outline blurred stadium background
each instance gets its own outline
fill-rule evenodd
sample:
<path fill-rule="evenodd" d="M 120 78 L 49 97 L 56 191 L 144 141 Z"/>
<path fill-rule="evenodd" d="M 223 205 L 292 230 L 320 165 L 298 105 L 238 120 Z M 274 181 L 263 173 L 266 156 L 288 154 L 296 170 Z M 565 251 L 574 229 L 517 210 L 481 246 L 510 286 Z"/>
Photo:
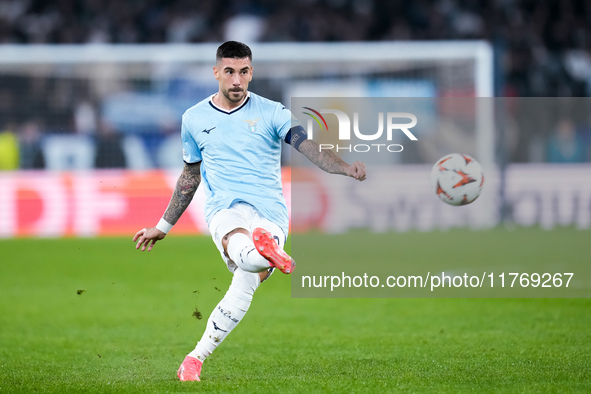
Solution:
<path fill-rule="evenodd" d="M 472 154 L 486 165 L 488 196 L 461 216 L 413 186 L 412 170 L 400 175 L 396 190 L 419 190 L 423 196 L 384 193 L 392 204 L 383 209 L 407 211 L 412 200 L 416 216 L 367 214 L 367 220 L 357 220 L 352 227 L 370 227 L 376 231 L 445 228 L 453 226 L 482 227 L 505 223 L 549 228 L 562 225 L 588 229 L 591 225 L 591 100 L 591 3 L 583 0 L 558 1 L 506 0 L 489 1 L 427 0 L 410 2 L 378 0 L 301 0 L 288 3 L 265 0 L 219 2 L 103 0 L 0 0 L 0 237 L 128 235 L 158 219 L 169 198 L 182 163 L 180 152 L 180 117 L 184 110 L 218 89 L 211 74 L 216 46 L 228 39 L 242 40 L 253 47 L 255 74 L 250 90 L 288 105 L 292 96 L 431 97 L 436 115 L 453 121 L 437 124 L 437 138 L 384 164 L 404 165 L 423 173 L 439 156 L 456 150 Z M 320 210 L 305 212 L 296 227 L 343 231 L 331 218 L 331 193 L 336 194 L 340 186 L 317 192 Z M 179 233 L 207 232 L 201 212 L 202 194 L 174 230 Z M 287 153 L 284 159 L 288 200 L 291 160 Z M 486 220 L 470 214 L 484 208 L 493 214 Z M 304 184 L 324 184 L 298 172 Z M 373 207 L 381 204 L 366 196 Z"/>
<path fill-rule="evenodd" d="M 575 272 L 571 288 L 526 289 L 525 297 L 588 297 L 591 214 L 591 6 L 590 0 L 225 0 L 0 0 L 0 336 L 0 392 L 165 392 L 195 390 L 175 379 L 176 367 L 206 325 L 205 315 L 215 307 L 230 278 L 208 236 L 203 214 L 202 189 L 165 242 L 148 254 L 137 253 L 130 239 L 138 229 L 156 223 L 166 206 L 182 166 L 179 125 L 183 110 L 218 90 L 211 73 L 217 46 L 228 38 L 243 41 L 253 47 L 255 74 L 250 90 L 288 105 L 298 116 L 301 104 L 291 97 L 390 97 L 389 102 L 418 104 L 422 112 L 417 126 L 418 146 L 405 141 L 403 154 L 343 156 L 367 161 L 371 176 L 363 183 L 322 173 L 286 153 L 284 157 L 284 189 L 292 214 L 292 235 L 288 241 L 299 267 L 294 276 L 277 275 L 262 288 L 240 329 L 209 360 L 198 390 L 216 392 L 590 392 L 591 305 L 588 299 L 509 299 L 517 294 L 499 289 L 507 299 L 405 299 L 398 293 L 356 292 L 357 288 L 343 290 L 344 300 L 319 298 L 319 293 L 296 294 L 298 275 L 326 267 L 336 257 L 339 271 L 371 275 L 434 272 Z M 455 150 L 471 154 L 483 163 L 486 178 L 482 197 L 469 206 L 457 208 L 442 203 L 428 186 L 432 162 Z M 453 297 L 492 297 L 491 293 L 453 293 Z"/>

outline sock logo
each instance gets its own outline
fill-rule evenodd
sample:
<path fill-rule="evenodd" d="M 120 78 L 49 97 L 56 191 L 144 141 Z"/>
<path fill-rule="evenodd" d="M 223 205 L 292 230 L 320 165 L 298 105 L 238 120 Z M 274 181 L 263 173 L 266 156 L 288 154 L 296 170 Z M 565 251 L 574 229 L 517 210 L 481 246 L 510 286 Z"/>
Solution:
<path fill-rule="evenodd" d="M 222 308 L 218 305 L 217 309 L 221 312 L 223 316 L 231 320 L 236 323 L 238 323 L 240 320 L 236 318 L 231 316 L 231 312 L 227 312 Z M 215 328 L 220 330 L 221 331 L 225 331 L 220 329 L 218 329 L 214 321 L 214 326 Z"/>
<path fill-rule="evenodd" d="M 217 330 L 224 332 L 229 332 L 226 330 L 224 330 L 218 327 L 216 323 L 213 320 L 212 322 L 214 326 L 214 329 Z"/>

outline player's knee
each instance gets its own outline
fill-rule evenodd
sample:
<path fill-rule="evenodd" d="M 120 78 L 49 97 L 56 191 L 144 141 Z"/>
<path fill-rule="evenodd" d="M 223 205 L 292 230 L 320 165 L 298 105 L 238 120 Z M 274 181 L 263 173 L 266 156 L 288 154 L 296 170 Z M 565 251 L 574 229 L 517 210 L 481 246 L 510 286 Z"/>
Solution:
<path fill-rule="evenodd" d="M 270 269 L 257 273 L 259 274 L 260 282 L 261 283 L 265 281 L 265 280 L 269 278 L 273 270 L 271 269 Z"/>
<path fill-rule="evenodd" d="M 251 237 L 251 233 L 247 230 L 243 228 L 237 228 L 229 232 L 222 237 L 222 245 L 227 256 L 227 249 L 229 241 L 232 235 L 239 233 L 241 233 Z"/>

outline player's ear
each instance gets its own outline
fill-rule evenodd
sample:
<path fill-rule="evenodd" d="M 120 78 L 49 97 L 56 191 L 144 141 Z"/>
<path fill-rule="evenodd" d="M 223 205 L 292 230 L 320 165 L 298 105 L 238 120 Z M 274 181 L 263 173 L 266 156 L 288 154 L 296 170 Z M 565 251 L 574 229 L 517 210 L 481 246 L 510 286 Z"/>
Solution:
<path fill-rule="evenodd" d="M 218 66 L 213 66 L 213 70 L 214 76 L 216 80 L 219 80 L 219 71 L 217 67 Z"/>

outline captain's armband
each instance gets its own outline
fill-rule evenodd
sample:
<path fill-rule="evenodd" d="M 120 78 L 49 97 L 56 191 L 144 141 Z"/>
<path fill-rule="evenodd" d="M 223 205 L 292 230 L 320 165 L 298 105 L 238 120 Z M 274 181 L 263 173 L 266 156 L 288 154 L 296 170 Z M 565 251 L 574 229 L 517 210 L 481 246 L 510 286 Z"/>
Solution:
<path fill-rule="evenodd" d="M 307 139 L 308 135 L 304 129 L 300 124 L 296 126 L 292 127 L 285 137 L 285 142 L 293 146 L 298 151 L 301 143 Z"/>

